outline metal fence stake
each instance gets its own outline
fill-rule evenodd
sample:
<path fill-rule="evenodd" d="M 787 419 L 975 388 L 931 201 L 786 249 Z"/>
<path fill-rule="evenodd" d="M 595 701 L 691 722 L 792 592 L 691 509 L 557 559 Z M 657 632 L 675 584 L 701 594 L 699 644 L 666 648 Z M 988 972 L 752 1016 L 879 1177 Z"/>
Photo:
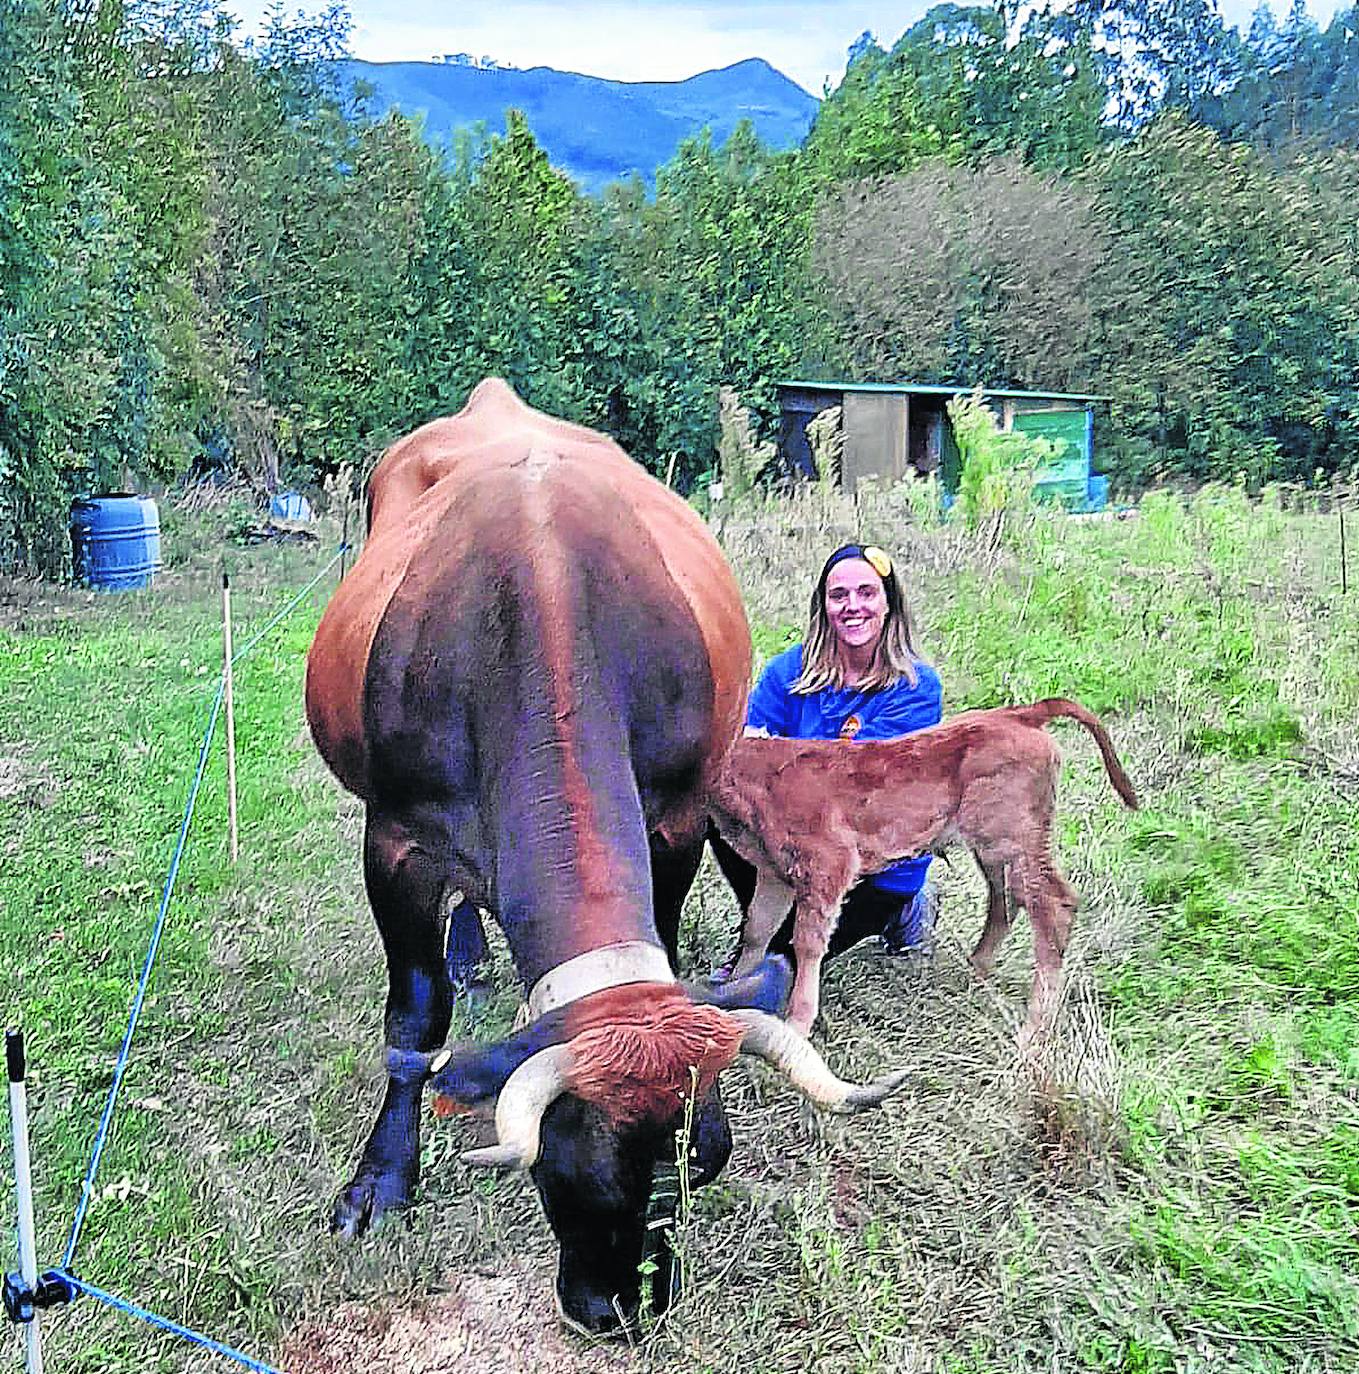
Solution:
<path fill-rule="evenodd" d="M 18 1214 L 18 1229 L 20 1276 L 30 1293 L 37 1291 L 38 1279 L 26 1092 L 24 1040 L 23 1031 L 11 1029 L 6 1032 L 6 1051 Z M 29 1374 L 42 1374 L 43 1368 L 39 1315 L 36 1310 L 26 1324 L 26 1368 Z"/>

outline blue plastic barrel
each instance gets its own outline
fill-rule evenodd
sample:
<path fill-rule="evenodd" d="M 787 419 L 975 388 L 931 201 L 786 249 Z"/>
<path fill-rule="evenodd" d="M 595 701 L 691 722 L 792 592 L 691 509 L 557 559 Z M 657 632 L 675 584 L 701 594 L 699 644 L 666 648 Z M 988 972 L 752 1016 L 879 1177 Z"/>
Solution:
<path fill-rule="evenodd" d="M 299 523 L 307 523 L 313 519 L 312 507 L 304 495 L 295 491 L 286 491 L 275 494 L 270 500 L 270 515 L 273 519 Z"/>
<path fill-rule="evenodd" d="M 74 571 L 77 580 L 98 591 L 127 591 L 149 587 L 161 566 L 159 511 L 154 500 L 123 494 L 74 500 L 71 509 L 71 531 Z"/>

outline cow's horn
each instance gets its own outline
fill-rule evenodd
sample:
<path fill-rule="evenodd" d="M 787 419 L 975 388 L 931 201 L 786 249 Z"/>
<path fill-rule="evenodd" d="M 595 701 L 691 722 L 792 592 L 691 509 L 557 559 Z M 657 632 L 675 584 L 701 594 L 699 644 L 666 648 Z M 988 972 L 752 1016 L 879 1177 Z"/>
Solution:
<path fill-rule="evenodd" d="M 474 1165 L 506 1169 L 526 1169 L 536 1162 L 541 1148 L 540 1127 L 543 1113 L 567 1087 L 572 1054 L 569 1045 L 554 1045 L 533 1054 L 509 1075 L 497 1098 L 495 1117 L 498 1145 L 465 1151 L 461 1157 L 463 1161 Z"/>
<path fill-rule="evenodd" d="M 839 1079 L 829 1068 L 814 1047 L 780 1019 L 759 1011 L 742 1009 L 729 1012 L 747 1027 L 740 1052 L 761 1058 L 785 1074 L 796 1088 L 817 1106 L 840 1113 L 854 1113 L 877 1105 L 904 1085 L 909 1076 L 910 1070 L 894 1072 L 865 1085 L 858 1085 Z"/>

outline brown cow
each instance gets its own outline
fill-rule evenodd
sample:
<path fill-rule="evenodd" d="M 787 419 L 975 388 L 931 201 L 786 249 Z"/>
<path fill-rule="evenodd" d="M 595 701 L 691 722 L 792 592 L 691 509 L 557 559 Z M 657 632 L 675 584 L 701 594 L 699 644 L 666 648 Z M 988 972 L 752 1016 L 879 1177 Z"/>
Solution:
<path fill-rule="evenodd" d="M 1011 921 L 1007 895 L 1027 911 L 1034 933 L 1035 975 L 1023 1040 L 1029 1040 L 1049 1024 L 1058 992 L 1062 960 L 1077 899 L 1052 858 L 1052 825 L 1061 754 L 1043 727 L 1053 717 L 1075 718 L 1093 734 L 1113 786 L 1128 807 L 1137 807 L 1136 795 L 1098 718 L 1074 701 L 1051 699 L 1027 706 L 968 712 L 898 740 L 850 742 L 747 737 L 734 747 L 709 806 L 721 838 L 758 871 L 754 897 L 744 920 L 736 978 L 753 971 L 794 904 L 793 948 L 797 966 L 788 1020 L 804 1036 L 818 1013 L 820 968 L 845 895 L 856 882 L 898 860 L 962 843 L 972 851 L 989 885 L 987 921 L 971 959 L 978 974 L 987 975 Z"/>
<path fill-rule="evenodd" d="M 852 1111 L 882 1099 L 899 1078 L 860 1089 L 839 1080 L 775 1015 L 789 978 L 781 960 L 719 999 L 731 1011 L 698 1003 L 673 975 L 680 906 L 698 867 L 706 820 L 703 800 L 740 726 L 750 673 L 750 637 L 735 580 L 701 519 L 607 438 L 528 409 L 502 381 L 484 381 L 458 415 L 429 423 L 392 446 L 370 479 L 368 543 L 326 610 L 309 654 L 305 702 L 316 746 L 343 784 L 366 802 L 365 882 L 388 960 L 387 1093 L 355 1175 L 335 1204 L 333 1227 L 350 1236 L 409 1199 L 417 1181 L 421 1088 L 431 1076 L 444 1103 L 494 1108 L 499 1145 L 468 1153 L 471 1163 L 530 1168 L 561 1249 L 556 1288 L 563 1317 L 588 1332 L 615 1331 L 637 1312 L 647 1201 L 656 1168 L 671 1165 L 686 1098 L 693 1096 L 692 1183 L 709 1182 L 726 1162 L 731 1142 L 715 1079 L 740 1050 L 772 1060 L 820 1105 Z M 456 888 L 496 913 L 529 996 L 532 1024 L 496 1045 L 444 1050 L 453 993 L 444 949 L 469 944 L 467 929 L 447 930 L 446 897 Z M 671 1296 L 670 1251 L 662 1245 L 651 1287 L 662 1310 Z M 480 930 L 472 904 L 459 904 L 452 919 Z"/>

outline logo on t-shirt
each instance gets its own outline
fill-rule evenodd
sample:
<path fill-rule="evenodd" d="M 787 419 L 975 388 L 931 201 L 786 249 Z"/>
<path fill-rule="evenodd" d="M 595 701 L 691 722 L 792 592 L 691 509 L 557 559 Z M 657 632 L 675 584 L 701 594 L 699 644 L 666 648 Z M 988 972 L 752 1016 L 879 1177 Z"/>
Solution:
<path fill-rule="evenodd" d="M 857 715 L 852 714 L 846 718 L 839 731 L 839 738 L 845 740 L 851 740 L 855 738 L 862 727 L 862 722 Z"/>

